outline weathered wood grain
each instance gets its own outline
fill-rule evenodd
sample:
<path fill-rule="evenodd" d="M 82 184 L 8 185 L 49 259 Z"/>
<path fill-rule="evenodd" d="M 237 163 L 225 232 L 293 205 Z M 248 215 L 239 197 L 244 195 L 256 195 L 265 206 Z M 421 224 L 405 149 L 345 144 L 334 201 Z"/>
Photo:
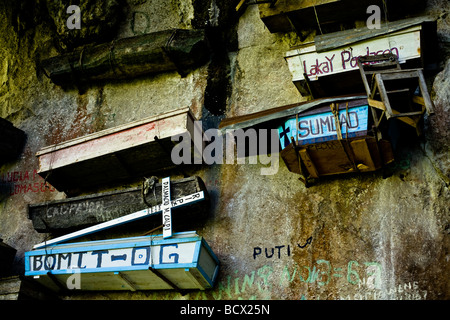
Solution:
<path fill-rule="evenodd" d="M 32 204 L 28 205 L 28 215 L 31 220 L 36 231 L 41 232 L 66 232 L 69 230 L 79 229 L 107 221 L 154 206 L 161 204 L 161 183 L 157 183 L 155 189 L 145 196 L 146 202 L 145 204 L 142 193 L 142 188 L 138 187 L 122 190 L 47 202 L 38 204 Z M 173 200 L 201 191 L 205 193 L 205 200 L 186 207 L 173 208 L 173 220 L 177 223 L 179 222 L 184 223 L 191 219 L 196 220 L 200 220 L 206 217 L 209 207 L 209 196 L 205 185 L 201 178 L 197 177 L 191 177 L 172 181 L 170 187 Z M 147 218 L 149 227 L 155 225 L 160 225 L 162 220 L 160 214 L 156 214 L 155 216 Z"/>
<path fill-rule="evenodd" d="M 55 84 L 77 83 L 92 80 L 130 78 L 146 74 L 173 71 L 177 71 L 183 76 L 193 69 L 206 62 L 209 57 L 209 49 L 204 30 L 189 30 L 173 29 L 147 34 L 129 38 L 119 39 L 112 42 L 93 46 L 86 46 L 69 53 L 43 60 L 41 66 L 45 72 Z"/>
<path fill-rule="evenodd" d="M 188 108 L 180 109 L 119 126 L 43 148 L 35 154 L 39 159 L 39 167 L 38 174 L 48 181 L 53 187 L 70 195 L 76 195 L 77 191 L 110 183 L 119 183 L 124 180 L 145 177 L 175 167 L 170 154 L 174 144 L 171 140 L 172 136 L 188 133 L 193 141 L 196 128 L 193 124 L 196 120 Z M 192 148 L 192 156 L 194 156 L 194 148 Z"/>

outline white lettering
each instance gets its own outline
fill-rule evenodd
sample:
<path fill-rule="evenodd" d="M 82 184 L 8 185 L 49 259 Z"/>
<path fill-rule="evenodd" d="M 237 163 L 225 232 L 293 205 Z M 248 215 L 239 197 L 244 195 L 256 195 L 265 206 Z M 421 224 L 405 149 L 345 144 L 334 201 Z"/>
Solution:
<path fill-rule="evenodd" d="M 372 14 L 367 20 L 366 24 L 368 29 L 381 29 L 381 10 L 379 6 L 377 5 L 370 5 L 367 9 L 366 13 L 369 14 L 373 13 Z"/>
<path fill-rule="evenodd" d="M 81 11 L 78 5 L 70 5 L 67 9 L 66 13 L 74 13 L 67 19 L 66 24 L 67 28 L 72 30 L 73 29 L 81 29 Z"/>

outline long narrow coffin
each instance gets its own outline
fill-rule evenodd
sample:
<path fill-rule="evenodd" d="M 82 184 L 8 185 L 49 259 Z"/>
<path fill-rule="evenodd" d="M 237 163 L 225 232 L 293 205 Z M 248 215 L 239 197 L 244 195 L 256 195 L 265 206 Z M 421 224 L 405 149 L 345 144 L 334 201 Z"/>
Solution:
<path fill-rule="evenodd" d="M 172 238 L 165 240 L 160 236 L 150 236 L 86 242 L 57 245 L 40 250 L 25 252 L 25 276 L 30 277 L 47 287 L 56 291 L 63 289 L 84 290 L 179 290 L 194 289 L 205 290 L 213 287 L 218 274 L 219 262 L 216 256 L 205 240 L 194 232 L 175 233 Z"/>
<path fill-rule="evenodd" d="M 112 42 L 93 46 L 87 46 L 65 54 L 47 59 L 42 61 L 41 66 L 54 83 L 60 85 L 73 82 L 106 79 L 120 79 L 131 78 L 146 74 L 173 71 L 178 71 L 183 77 L 191 70 L 206 62 L 209 57 L 209 49 L 204 30 L 187 30 L 175 29 L 140 35 L 135 37 L 119 39 Z"/>
<path fill-rule="evenodd" d="M 192 140 L 191 157 L 200 156 L 204 144 L 196 146 L 194 142 L 195 135 L 202 135 L 200 126 L 194 124 L 196 120 L 189 108 L 184 108 L 169 112 L 91 134 L 54 145 L 41 149 L 36 155 L 39 160 L 39 168 L 38 173 L 59 191 L 64 191 L 70 195 L 74 195 L 77 191 L 92 187 L 114 182 L 115 183 L 132 178 L 141 178 L 176 166 L 171 158 L 171 152 L 175 142 L 171 142 L 171 138 L 180 135 L 189 135 Z"/>
<path fill-rule="evenodd" d="M 121 217 L 151 207 L 161 207 L 161 183 L 157 183 L 152 191 L 143 196 L 142 187 L 137 187 L 116 191 L 76 197 L 37 204 L 29 204 L 28 209 L 28 215 L 31 220 L 36 231 L 41 232 L 66 232 L 72 229 L 79 229 Z M 196 221 L 206 217 L 209 207 L 209 195 L 202 179 L 195 176 L 171 181 L 170 186 L 171 195 L 174 203 L 179 199 L 186 196 L 203 192 L 203 199 L 188 206 L 173 206 L 173 218 L 176 225 L 191 221 Z M 161 222 L 161 211 L 155 211 L 151 218 L 145 221 L 149 229 L 159 226 Z"/>
<path fill-rule="evenodd" d="M 434 64 L 436 51 L 432 49 L 436 46 L 435 37 L 435 22 L 425 17 L 390 23 L 379 30 L 369 30 L 365 28 L 345 31 L 317 37 L 315 42 L 307 44 L 287 52 L 285 58 L 292 75 L 292 79 L 298 90 L 304 95 L 311 95 L 315 98 L 360 92 L 364 92 L 364 88 L 359 74 L 358 61 L 359 56 L 372 56 L 390 53 L 396 55 L 401 64 L 410 68 L 432 68 Z"/>
<path fill-rule="evenodd" d="M 17 159 L 20 155 L 24 146 L 26 138 L 26 134 L 21 130 L 13 126 L 13 124 L 6 120 L 0 117 L 0 165 L 13 160 Z"/>
<path fill-rule="evenodd" d="M 366 20 L 371 14 L 367 13 L 368 7 L 372 5 L 377 5 L 380 9 L 384 11 L 383 16 L 386 14 L 389 21 L 393 21 L 408 14 L 421 12 L 425 7 L 425 3 L 421 0 L 398 0 L 394 1 L 372 0 L 361 0 L 357 1 L 351 0 L 274 0 L 270 1 L 262 1 L 259 5 L 260 17 L 270 32 L 288 32 L 295 31 L 299 32 L 310 29 L 314 29 L 325 32 L 330 29 L 337 29 L 341 23 L 352 23 L 356 20 Z"/>

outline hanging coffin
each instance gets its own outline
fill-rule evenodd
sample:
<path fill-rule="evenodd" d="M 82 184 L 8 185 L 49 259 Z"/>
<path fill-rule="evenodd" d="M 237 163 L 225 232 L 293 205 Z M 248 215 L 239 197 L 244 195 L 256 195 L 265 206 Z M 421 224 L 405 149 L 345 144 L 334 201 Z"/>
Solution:
<path fill-rule="evenodd" d="M 58 56 L 42 61 L 41 66 L 54 83 L 60 85 L 82 81 L 108 79 L 118 79 L 131 78 L 146 74 L 173 71 L 178 71 L 183 77 L 191 70 L 205 63 L 209 57 L 209 49 L 204 30 L 186 30 L 176 29 L 152 33 L 129 38 L 119 39 L 112 42 L 93 46 L 88 46 L 78 49 L 73 52 Z"/>
<path fill-rule="evenodd" d="M 39 232 L 60 232 L 83 228 L 114 219 L 149 208 L 153 208 L 145 223 L 148 230 L 161 225 L 161 183 L 156 183 L 154 191 L 150 190 L 145 196 L 141 187 L 77 197 L 37 204 L 28 205 L 28 216 L 32 220 L 34 229 Z M 174 224 L 178 226 L 207 217 L 209 206 L 209 195 L 202 179 L 198 177 L 190 177 L 170 182 L 170 191 L 173 202 L 173 216 Z M 187 206 L 179 200 L 198 194 L 198 200 Z"/>
<path fill-rule="evenodd" d="M 370 30 L 366 27 L 359 29 L 343 31 L 316 37 L 315 42 L 307 44 L 299 48 L 288 51 L 285 58 L 293 77 L 293 82 L 302 95 L 311 95 L 315 98 L 360 92 L 364 92 L 364 87 L 359 74 L 358 61 L 359 56 L 372 56 L 386 54 L 394 54 L 402 65 L 409 68 L 423 68 L 432 69 L 436 67 L 436 40 L 436 22 L 426 17 L 421 17 L 389 23 L 379 30 Z"/>
<path fill-rule="evenodd" d="M 390 142 L 382 138 L 377 140 L 373 128 L 374 124 L 366 96 L 341 96 L 314 100 L 295 105 L 285 106 L 263 111 L 250 115 L 226 119 L 220 125 L 222 131 L 254 127 L 277 128 L 279 134 L 282 157 L 289 171 L 302 175 L 301 179 L 307 184 L 309 179 L 329 175 L 345 173 L 374 171 L 394 160 Z"/>
<path fill-rule="evenodd" d="M 299 32 L 304 30 L 313 29 L 326 31 L 330 27 L 336 29 L 342 23 L 352 23 L 356 20 L 366 19 L 370 16 L 367 12 L 369 6 L 373 5 L 377 5 L 380 9 L 385 11 L 386 17 L 390 22 L 408 14 L 421 12 L 425 7 L 424 1 L 420 0 L 398 0 L 394 1 L 372 0 L 361 0 L 357 1 L 349 0 L 306 0 L 302 1 L 286 0 L 274 1 L 260 1 L 259 7 L 260 17 L 270 32 L 288 32 L 295 31 Z"/>
<path fill-rule="evenodd" d="M 196 120 L 188 107 L 180 109 L 137 121 L 43 148 L 35 154 L 39 160 L 39 167 L 38 174 L 41 176 L 59 191 L 64 191 L 71 196 L 83 189 L 111 183 L 115 183 L 132 178 L 141 178 L 166 169 L 175 168 L 171 158 L 171 151 L 174 145 L 170 138 L 180 135 L 188 135 L 192 139 L 191 150 L 192 163 L 198 163 L 198 157 L 201 164 L 203 144 L 198 146 L 194 143 L 196 135 L 202 136 L 202 129 L 195 124 Z"/>
<path fill-rule="evenodd" d="M 32 277 L 41 284 L 53 290 L 58 291 L 66 289 L 92 290 L 179 290 L 194 289 L 205 290 L 213 287 L 218 274 L 219 262 L 216 256 L 205 240 L 194 232 L 175 233 L 172 238 L 166 240 L 159 236 L 149 236 L 55 245 L 41 250 L 30 251 L 25 253 L 25 276 Z M 79 275 L 78 281 L 72 280 Z"/>
<path fill-rule="evenodd" d="M 25 143 L 26 137 L 25 133 L 21 130 L 15 127 L 8 121 L 0 117 L 0 165 L 13 160 L 17 159 L 20 155 L 22 151 L 23 147 Z"/>
<path fill-rule="evenodd" d="M 332 104 L 297 114 L 296 117 L 288 118 L 278 129 L 282 148 L 281 155 L 289 170 L 302 175 L 302 179 L 307 184 L 309 179 L 329 175 L 357 172 L 368 172 L 377 170 L 394 160 L 390 142 L 383 139 L 378 140 L 373 133 L 372 126 L 373 122 L 369 115 L 370 108 L 366 99 L 362 99 Z"/>
<path fill-rule="evenodd" d="M 0 277 L 6 276 L 10 275 L 12 268 L 13 263 L 17 250 L 15 249 L 3 242 L 3 239 L 0 239 Z"/>

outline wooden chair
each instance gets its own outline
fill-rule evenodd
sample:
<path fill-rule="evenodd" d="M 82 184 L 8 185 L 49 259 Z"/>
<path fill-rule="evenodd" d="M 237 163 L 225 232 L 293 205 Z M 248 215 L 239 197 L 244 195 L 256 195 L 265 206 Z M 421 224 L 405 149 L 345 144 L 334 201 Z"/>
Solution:
<path fill-rule="evenodd" d="M 422 69 L 401 69 L 396 55 L 389 54 L 374 56 L 366 56 L 358 58 L 358 65 L 367 95 L 369 104 L 372 110 L 376 129 L 385 115 L 386 119 L 396 118 L 415 128 L 418 135 L 422 134 L 421 133 L 419 122 L 425 112 L 432 115 L 434 112 L 434 107 L 428 92 L 423 74 Z M 376 110 L 381 110 L 381 114 L 379 117 Z M 377 132 L 378 138 L 381 138 L 380 133 Z"/>

